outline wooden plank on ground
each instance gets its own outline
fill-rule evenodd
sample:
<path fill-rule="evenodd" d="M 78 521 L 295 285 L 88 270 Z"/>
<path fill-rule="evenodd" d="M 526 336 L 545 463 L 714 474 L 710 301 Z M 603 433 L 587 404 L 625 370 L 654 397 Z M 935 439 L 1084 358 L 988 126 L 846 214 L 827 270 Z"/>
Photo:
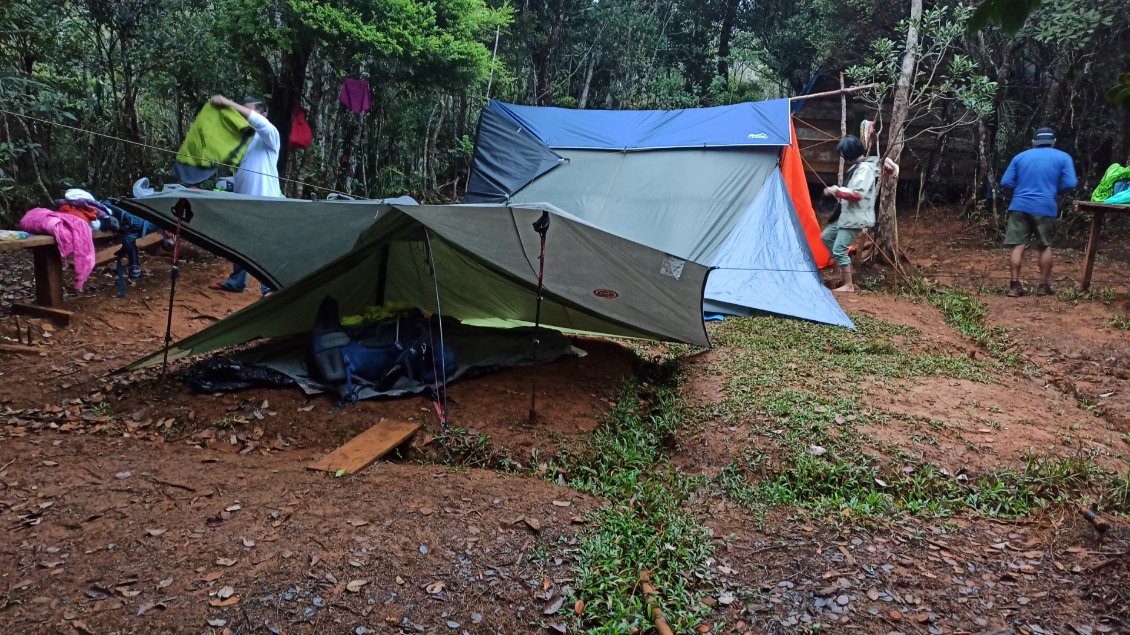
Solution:
<path fill-rule="evenodd" d="M 37 347 L 19 344 L 14 344 L 0 343 L 0 353 L 21 354 L 38 354 L 45 353 L 47 350 Z"/>
<path fill-rule="evenodd" d="M 307 466 L 309 469 L 334 473 L 343 470 L 347 473 L 352 474 L 359 472 L 398 446 L 409 438 L 420 428 L 420 424 L 391 419 L 383 419 L 369 429 L 355 437 L 323 458 Z"/>
<path fill-rule="evenodd" d="M 40 318 L 48 319 L 58 326 L 67 326 L 73 316 L 73 312 L 71 311 L 34 304 L 19 302 L 14 302 L 11 310 L 13 314 L 20 314 Z"/>

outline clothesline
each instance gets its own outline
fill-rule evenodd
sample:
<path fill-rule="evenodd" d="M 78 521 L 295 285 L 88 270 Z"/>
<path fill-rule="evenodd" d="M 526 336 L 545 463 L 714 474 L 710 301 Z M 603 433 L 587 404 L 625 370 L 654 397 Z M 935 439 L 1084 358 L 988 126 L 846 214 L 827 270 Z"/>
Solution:
<path fill-rule="evenodd" d="M 88 134 L 148 149 L 175 156 L 181 155 L 182 153 L 165 148 L 123 138 L 82 128 L 48 120 L 0 108 L 0 113 L 70 130 L 84 134 Z M 296 179 L 278 176 L 279 180 L 327 192 L 348 196 L 348 194 L 333 189 Z M 239 169 L 239 166 L 220 162 L 213 162 L 213 164 L 235 170 Z M 245 169 L 246 172 L 266 176 L 275 176 L 253 170 Z M 185 156 L 202 161 L 207 160 L 187 153 Z"/>

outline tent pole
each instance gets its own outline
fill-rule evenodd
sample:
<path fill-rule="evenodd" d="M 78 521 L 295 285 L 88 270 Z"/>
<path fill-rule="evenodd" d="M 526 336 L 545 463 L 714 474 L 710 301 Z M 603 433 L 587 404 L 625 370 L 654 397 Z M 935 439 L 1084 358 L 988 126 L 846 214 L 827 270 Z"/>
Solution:
<path fill-rule="evenodd" d="M 425 246 L 430 270 L 432 274 L 435 291 L 436 314 L 439 336 L 439 350 L 440 360 L 439 365 L 442 371 L 442 385 L 439 384 L 441 374 L 436 368 L 436 358 L 437 352 L 433 340 L 431 353 L 433 365 L 434 385 L 433 389 L 435 393 L 433 402 L 441 427 L 442 432 L 446 433 L 449 427 L 447 416 L 447 397 L 446 393 L 447 385 L 446 365 L 443 359 L 443 352 L 445 348 L 442 319 L 442 312 L 437 273 L 434 261 L 434 256 L 430 241 L 430 232 L 425 226 Z"/>
<path fill-rule="evenodd" d="M 789 102 L 802 101 L 810 99 L 837 96 L 844 94 L 848 94 L 874 88 L 879 85 L 875 83 L 863 85 L 854 86 L 836 90 L 806 95 L 795 96 L 789 98 Z"/>
<path fill-rule="evenodd" d="M 842 91 L 845 91 L 844 75 L 841 71 L 839 75 L 841 106 L 841 117 L 840 124 L 841 139 L 847 136 L 847 93 Z M 841 154 L 839 159 L 837 179 L 837 184 L 842 186 L 844 182 L 845 162 Z"/>

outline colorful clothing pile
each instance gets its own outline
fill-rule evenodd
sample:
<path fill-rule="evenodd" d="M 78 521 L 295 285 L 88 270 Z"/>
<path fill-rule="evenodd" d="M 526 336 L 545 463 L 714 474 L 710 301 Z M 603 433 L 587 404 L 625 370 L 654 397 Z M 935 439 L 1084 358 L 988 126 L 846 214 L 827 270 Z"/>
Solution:
<path fill-rule="evenodd" d="M 74 215 L 43 208 L 34 208 L 26 213 L 20 222 L 21 230 L 36 234 L 50 235 L 55 238 L 61 258 L 65 259 L 69 256 L 73 256 L 75 272 L 75 289 L 81 291 L 95 264 L 95 252 L 91 227 L 88 222 Z"/>
<path fill-rule="evenodd" d="M 1119 193 L 1116 189 L 1116 184 L 1125 181 L 1130 181 L 1130 165 L 1125 166 L 1115 163 L 1109 166 L 1099 184 L 1094 190 L 1092 194 L 1091 200 L 1097 202 L 1104 202 L 1116 204 L 1116 201 L 1108 200 Z"/>

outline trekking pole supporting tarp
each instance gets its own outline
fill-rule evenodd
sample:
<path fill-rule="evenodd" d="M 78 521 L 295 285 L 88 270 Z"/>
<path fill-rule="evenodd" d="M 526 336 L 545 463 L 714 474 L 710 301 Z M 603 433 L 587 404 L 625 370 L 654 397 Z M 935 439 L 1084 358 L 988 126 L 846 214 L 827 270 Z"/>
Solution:
<path fill-rule="evenodd" d="M 532 357 L 534 367 L 531 373 L 531 395 L 529 415 L 529 422 L 533 423 L 536 419 L 536 395 L 537 355 L 540 342 L 540 318 L 543 298 L 545 254 L 547 234 L 550 224 L 550 216 L 547 211 L 543 211 L 539 219 L 532 224 L 535 231 L 540 235 L 540 246 L 538 276 L 536 295 L 535 324 L 535 329 L 533 341 Z"/>
<path fill-rule="evenodd" d="M 179 274 L 178 268 L 179 256 L 179 241 L 182 224 L 190 222 L 193 215 L 191 205 L 187 200 L 182 198 L 177 201 L 172 210 L 177 220 L 177 224 L 175 232 L 172 267 L 170 271 L 171 281 L 169 303 L 165 336 L 161 375 L 163 381 L 167 370 L 168 354 L 173 341 L 171 330 L 176 284 Z"/>

